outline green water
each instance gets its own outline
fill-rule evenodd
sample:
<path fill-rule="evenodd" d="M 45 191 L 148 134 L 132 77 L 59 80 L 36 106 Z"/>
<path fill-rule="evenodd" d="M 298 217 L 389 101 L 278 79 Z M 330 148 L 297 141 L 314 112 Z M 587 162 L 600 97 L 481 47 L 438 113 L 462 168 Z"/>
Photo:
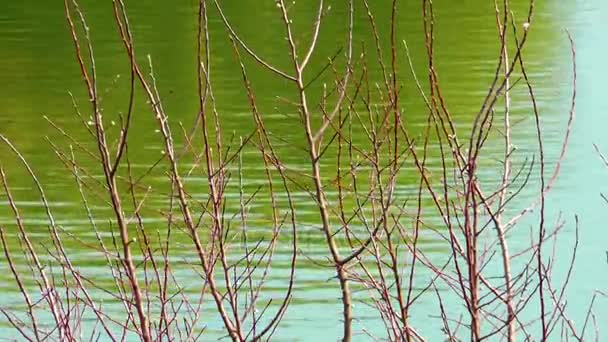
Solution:
<path fill-rule="evenodd" d="M 608 189 L 608 172 L 593 149 L 593 142 L 608 151 L 606 86 L 608 49 L 604 43 L 608 28 L 608 2 L 601 0 L 538 1 L 525 55 L 541 110 L 548 157 L 555 158 L 561 146 L 571 93 L 570 53 L 565 28 L 571 32 L 577 44 L 578 82 L 577 116 L 568 155 L 549 203 L 549 221 L 554 222 L 560 212 L 567 221 L 564 240 L 558 245 L 567 252 L 572 238 L 573 216 L 578 214 L 581 222 L 581 245 L 573 279 L 570 285 L 568 307 L 578 321 L 594 289 L 602 289 L 608 280 L 605 257 L 606 239 L 606 209 L 599 192 Z M 94 151 L 89 135 L 74 113 L 69 91 L 85 110 L 87 102 L 61 3 L 26 0 L 0 3 L 0 133 L 10 139 L 30 162 L 43 185 L 59 224 L 67 231 L 88 242 L 95 239 L 73 178 L 51 149 L 50 141 L 69 153 L 70 142 L 46 121 L 45 116 Z M 435 1 L 436 66 L 443 90 L 458 127 L 466 131 L 478 110 L 496 68 L 498 48 L 493 1 Z M 197 114 L 196 37 L 198 1 L 162 1 L 139 1 L 127 5 L 139 59 L 145 66 L 150 55 L 161 97 L 174 132 L 181 132 L 180 123 L 188 130 Z M 282 339 L 335 340 L 340 336 L 338 289 L 331 270 L 302 260 L 294 300 L 277 333 Z M 127 108 L 129 64 L 115 26 L 110 2 L 81 1 L 89 25 L 96 58 L 99 85 L 106 120 L 118 122 Z M 254 127 L 231 44 L 216 11 L 211 9 L 209 26 L 211 39 L 211 72 L 215 98 L 225 138 L 247 136 Z M 305 141 L 293 106 L 285 103 L 296 94 L 285 81 L 270 74 L 248 59 L 246 63 L 260 111 L 277 142 L 277 153 L 291 168 L 310 169 L 303 156 Z M 222 1 L 225 13 L 251 48 L 281 69 L 289 70 L 288 47 L 283 38 L 279 13 L 273 1 Z M 41 243 L 46 235 L 46 219 L 33 184 L 16 158 L 2 145 L 0 159 L 31 235 Z M 138 93 L 129 145 L 135 174 L 145 174 L 147 166 L 161 158 L 163 147 L 153 115 Z M 419 1 L 404 1 L 399 4 L 397 32 L 398 41 L 407 40 L 416 72 L 424 76 L 426 59 Z M 333 1 L 309 69 L 318 71 L 344 45 L 347 23 L 345 3 Z M 327 252 L 318 228 L 318 216 L 305 193 L 295 193 L 303 252 L 311 259 L 325 260 Z M 533 117 L 523 89 L 515 90 L 513 107 L 514 135 L 520 161 L 535 154 Z M 398 49 L 405 120 L 414 132 L 425 124 L 427 112 L 410 75 L 404 49 Z M 154 189 L 147 201 L 148 218 L 146 224 L 160 230 L 167 225 L 159 212 L 166 204 L 167 167 L 162 165 L 143 180 Z M 297 41 L 308 42 L 317 4 L 312 1 L 296 1 L 291 10 Z M 373 37 L 361 3 L 355 7 L 355 55 L 374 48 Z M 104 261 L 84 250 L 80 244 L 66 238 L 65 242 L 76 263 L 92 274 L 104 273 Z M 258 156 L 251 151 L 243 156 L 245 190 L 252 193 L 265 176 Z M 361 304 L 356 311 L 355 327 L 358 337 L 365 340 L 364 329 L 381 335 L 382 327 L 371 311 Z M 381 38 L 389 35 L 390 2 L 373 0 L 372 9 L 378 23 Z M 289 254 L 279 248 L 277 270 L 269 281 L 271 291 L 282 294 Z M 252 205 L 252 232 L 259 229 L 263 234 L 269 213 L 267 196 Z M 18 249 L 15 227 L 4 197 L 0 199 L 0 222 Z M 187 178 L 193 198 L 204 199 L 207 195 L 206 180 L 201 174 Z M 17 290 L 3 262 L 0 306 Z M 436 313 L 432 300 L 422 301 L 414 311 L 414 326 Z M 447 250 L 431 233 L 421 238 L 429 254 L 441 258 Z M 399 194 L 405 197 L 417 188 L 417 176 L 404 173 L 399 180 Z M 112 213 L 103 203 L 92 198 L 96 218 L 103 227 Z M 92 158 L 79 150 L 76 158 L 96 176 L 102 175 Z M 517 20 L 523 23 L 527 2 L 511 1 Z M 527 226 L 510 237 L 514 246 L 528 242 Z M 488 144 L 488 160 L 501 157 L 500 140 Z M 321 94 L 323 82 L 331 82 L 331 75 L 324 74 L 310 89 L 311 94 Z M 218 336 L 221 324 L 209 319 L 209 336 Z M 420 328 L 429 336 L 439 336 L 439 325 Z M 381 82 L 378 65 L 370 65 L 370 78 Z M 488 163 L 487 173 L 500 172 L 499 163 Z M 109 134 L 117 137 L 118 127 L 109 125 Z M 524 193 L 519 199 L 523 205 L 532 200 Z M 189 258 L 189 251 L 180 249 L 178 254 Z M 238 195 L 233 188 L 232 199 L 238 204 Z M 388 53 L 388 37 L 381 49 Z"/>

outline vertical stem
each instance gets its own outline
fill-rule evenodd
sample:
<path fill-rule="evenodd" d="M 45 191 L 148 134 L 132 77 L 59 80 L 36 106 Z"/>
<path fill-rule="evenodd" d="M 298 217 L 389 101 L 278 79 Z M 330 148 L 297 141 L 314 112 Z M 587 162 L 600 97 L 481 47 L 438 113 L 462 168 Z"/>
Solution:
<path fill-rule="evenodd" d="M 279 6 L 281 10 L 285 27 L 294 69 L 296 74 L 295 81 L 299 95 L 299 104 L 309 151 L 313 180 L 315 188 L 315 197 L 321 220 L 322 227 L 331 256 L 332 262 L 334 263 L 342 294 L 343 316 L 343 341 L 350 342 L 352 334 L 352 297 L 347 275 L 346 266 L 343 262 L 330 225 L 328 204 L 323 187 L 320 166 L 320 143 L 324 130 L 328 124 L 326 120 L 317 134 L 313 133 L 311 115 L 305 90 L 306 86 L 303 80 L 303 72 L 306 64 L 300 64 L 297 55 L 297 50 L 284 0 L 279 0 Z M 352 50 L 352 37 L 353 3 L 349 0 L 349 42 L 347 68 L 346 75 L 349 75 L 350 61 Z M 327 120 L 331 120 L 339 109 L 341 102 L 346 90 L 346 79 L 345 77 L 335 111 Z"/>
<path fill-rule="evenodd" d="M 505 91 L 504 96 L 505 103 L 504 122 L 504 155 L 503 172 L 499 195 L 498 210 L 496 216 L 496 227 L 502 255 L 503 273 L 506 290 L 507 322 L 507 341 L 515 341 L 515 310 L 513 304 L 513 296 L 510 254 L 505 235 L 505 228 L 502 222 L 502 215 L 506 199 L 507 190 L 511 173 L 511 152 L 512 148 L 511 139 L 510 112 L 511 103 L 510 92 L 511 83 L 509 78 L 511 73 L 507 41 L 507 28 L 509 7 L 508 0 L 505 0 L 503 4 L 504 18 L 501 25 L 498 6 L 496 3 L 496 16 L 502 48 L 501 52 L 504 71 L 505 83 L 504 87 Z"/>

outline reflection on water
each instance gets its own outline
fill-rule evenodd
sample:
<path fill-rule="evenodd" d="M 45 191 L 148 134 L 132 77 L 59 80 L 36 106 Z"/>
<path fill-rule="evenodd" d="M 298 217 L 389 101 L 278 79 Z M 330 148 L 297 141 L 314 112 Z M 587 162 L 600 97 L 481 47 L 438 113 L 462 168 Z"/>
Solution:
<path fill-rule="evenodd" d="M 68 233 L 88 242 L 96 240 L 73 178 L 49 147 L 52 142 L 66 147 L 71 143 L 45 120 L 45 116 L 81 141 L 92 141 L 75 115 L 69 91 L 83 107 L 86 101 L 61 5 L 50 2 L 42 4 L 29 0 L 20 2 L 4 1 L 0 8 L 0 132 L 14 142 L 31 163 L 44 186 L 59 225 Z M 578 156 L 567 160 L 551 206 L 552 212 L 580 213 L 583 226 L 580 275 L 572 282 L 572 304 L 589 300 L 582 293 L 606 282 L 606 275 L 584 273 L 585 267 L 601 256 L 606 241 L 596 238 L 603 213 L 596 187 L 608 174 L 599 170 L 589 142 L 608 144 L 602 133 L 603 85 L 597 81 L 608 76 L 604 62 L 607 52 L 603 44 L 597 44 L 608 31 L 604 20 L 608 10 L 604 1 L 551 1 L 538 2 L 531 37 L 525 51 L 529 71 L 540 101 L 549 152 L 554 156 L 559 149 L 569 101 L 569 51 L 563 28 L 570 28 L 577 42 L 580 68 L 578 118 L 570 154 Z M 459 129 L 467 131 L 493 76 L 499 50 L 492 2 L 464 1 L 438 1 L 436 5 L 436 65 L 445 94 Z M 148 1 L 128 4 L 139 57 L 151 56 L 162 99 L 175 133 L 192 124 L 197 111 L 196 78 L 196 1 L 179 3 Z M 282 337 L 298 334 L 313 339 L 339 336 L 336 282 L 325 281 L 333 276 L 331 269 L 320 267 L 313 261 L 324 261 L 327 254 L 317 223 L 317 214 L 306 191 L 292 193 L 297 204 L 302 254 L 307 255 L 299 264 L 298 284 L 291 309 L 285 319 Z M 128 62 L 116 31 L 110 7 L 102 1 L 83 1 L 82 6 L 90 24 L 105 115 L 118 122 L 128 103 Z M 212 42 L 214 94 L 224 131 L 237 137 L 249 135 L 254 126 L 234 54 L 223 25 L 214 11 L 209 22 Z M 248 70 L 266 125 L 276 139 L 277 154 L 292 169 L 309 170 L 302 157 L 305 140 L 293 127 L 300 124 L 291 105 L 286 83 L 249 63 Z M 283 29 L 274 2 L 225 2 L 226 14 L 253 49 L 274 64 L 287 69 L 287 45 L 278 31 Z M 34 241 L 46 237 L 46 217 L 32 183 L 7 148 L 0 147 L 0 160 Z M 130 144 L 133 172 L 142 176 L 161 156 L 162 146 L 154 119 L 143 102 L 136 103 Z M 424 75 L 426 57 L 418 2 L 406 2 L 400 5 L 397 36 L 409 44 L 415 71 Z M 342 47 L 346 31 L 345 4 L 335 2 L 323 26 L 318 52 L 313 56 L 311 69 L 320 70 L 329 57 Z M 515 138 L 521 160 L 534 154 L 533 124 L 525 91 L 515 89 L 512 111 L 516 125 Z M 402 58 L 398 67 L 402 72 L 402 104 L 408 126 L 421 131 L 426 119 L 426 109 L 412 79 L 406 59 Z M 167 220 L 157 212 L 167 208 L 167 177 L 162 166 L 145 177 L 144 184 L 153 188 L 147 200 L 147 225 L 161 230 Z M 243 153 L 244 190 L 250 194 L 265 181 L 264 169 L 254 148 Z M 248 228 L 251 235 L 266 234 L 270 215 L 269 197 L 261 197 L 251 205 Z M 266 296 L 283 294 L 289 261 L 289 249 L 278 249 L 273 268 L 279 269 L 269 281 Z M 298 2 L 294 8 L 294 28 L 304 42 L 310 38 L 309 28 L 317 5 L 313 2 Z M 105 261 L 83 250 L 78 242 L 66 238 L 65 242 L 81 270 L 93 273 L 105 265 Z M 371 52 L 374 45 L 364 8 L 356 8 L 355 42 Z M 207 199 L 206 177 L 193 173 L 185 182 L 201 193 L 191 193 L 192 199 Z M 404 199 L 417 190 L 416 176 L 403 173 L 396 194 Z M 358 310 L 358 330 L 382 331 L 363 304 Z M 104 228 L 112 213 L 102 201 L 91 200 L 96 223 Z M 440 258 L 445 251 L 431 234 L 422 236 L 425 252 Z M 0 225 L 7 227 L 10 236 L 16 235 L 6 200 L 1 198 Z M 391 7 L 379 2 L 372 7 L 379 23 L 388 22 Z M 332 82 L 326 74 L 310 86 L 312 94 L 321 94 L 323 82 Z M 83 154 L 79 162 L 91 167 L 97 180 L 101 175 L 93 159 Z M 0 279 L 3 294 L 15 291 L 7 272 Z M 526 1 L 514 1 L 514 13 L 522 22 Z M 238 187 L 231 187 L 227 197 L 238 211 Z M 498 142 L 487 149 L 489 161 L 503 152 Z M 380 81 L 379 66 L 370 64 L 370 78 Z M 488 162 L 487 173 L 499 172 L 500 164 Z M 178 236 L 175 244 L 187 246 L 188 237 Z M 379 35 L 387 37 L 389 26 L 379 25 Z M 189 257 L 188 250 L 178 249 L 175 257 Z M 118 126 L 109 126 L 110 135 L 118 137 Z M 432 313 L 419 309 L 420 322 Z M 429 170 L 439 166 L 431 160 Z M 210 329 L 221 329 L 211 323 Z"/>

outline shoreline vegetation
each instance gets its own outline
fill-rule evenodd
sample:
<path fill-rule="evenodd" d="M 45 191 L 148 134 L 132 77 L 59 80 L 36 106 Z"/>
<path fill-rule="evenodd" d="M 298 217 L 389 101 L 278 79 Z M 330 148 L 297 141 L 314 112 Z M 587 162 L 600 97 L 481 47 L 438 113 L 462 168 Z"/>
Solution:
<path fill-rule="evenodd" d="M 331 271 L 340 313 L 335 318 L 344 342 L 360 336 L 400 341 L 427 341 L 425 333 L 432 326 L 448 341 L 583 339 L 600 333 L 594 328 L 593 299 L 583 320 L 570 320 L 565 306 L 567 289 L 578 249 L 578 219 L 553 221 L 546 212 L 546 199 L 555 182 L 566 154 L 575 112 L 576 88 L 576 51 L 572 37 L 566 32 L 572 60 L 572 93 L 559 155 L 551 161 L 546 154 L 534 83 L 529 78 L 524 48 L 534 27 L 534 0 L 530 0 L 524 20 L 514 17 L 508 0 L 495 1 L 496 42 L 495 72 L 469 128 L 457 125 L 442 89 L 436 66 L 435 18 L 432 1 L 423 0 L 420 9 L 423 27 L 426 71 L 416 73 L 407 43 L 396 34 L 398 1 L 392 0 L 391 22 L 378 22 L 367 0 L 349 0 L 345 13 L 330 12 L 328 3 L 320 0 L 305 40 L 292 23 L 291 3 L 276 0 L 276 12 L 283 26 L 274 28 L 285 40 L 282 68 L 268 61 L 243 39 L 218 0 L 199 0 L 197 18 L 196 63 L 198 110 L 192 128 L 170 121 L 159 92 L 151 58 L 139 55 L 124 0 L 111 1 L 115 25 L 130 72 L 128 79 L 128 104 L 118 119 L 104 113 L 90 28 L 78 0 L 65 0 L 65 17 L 88 103 L 80 105 L 74 100 L 76 118 L 91 140 L 82 142 L 51 119 L 45 118 L 69 144 L 49 144 L 76 184 L 95 242 L 90 244 L 58 224 L 37 173 L 10 140 L 0 133 L 0 139 L 29 175 L 45 209 L 48 230 L 45 244 L 35 242 L 11 189 L 6 170 L 0 165 L 2 188 L 15 223 L 0 227 L 4 263 L 8 266 L 23 305 L 0 309 L 7 323 L 25 340 L 195 340 L 206 336 L 207 326 L 218 325 L 232 341 L 270 340 L 281 325 L 299 288 L 298 265 L 311 262 Z M 253 131 L 240 137 L 222 129 L 222 111 L 217 110 L 211 61 L 215 59 L 208 24 L 220 20 L 233 47 L 231 60 L 240 73 Z M 307 170 L 292 168 L 275 146 L 285 143 L 269 131 L 256 94 L 256 84 L 248 75 L 252 70 L 285 81 L 286 102 L 294 113 L 292 133 L 303 145 L 297 158 L 306 161 Z M 138 150 L 130 148 L 134 115 L 147 115 L 155 120 L 163 157 L 142 171 L 131 163 Z M 535 127 L 535 154 L 515 163 L 512 114 L 514 88 L 528 94 L 518 106 L 529 106 Z M 312 65 L 321 35 L 327 15 L 346 15 L 346 30 L 338 53 L 325 57 L 322 69 Z M 322 233 L 323 259 L 311 261 L 302 250 L 301 224 L 298 217 L 302 192 L 315 213 L 315 227 Z M 426 110 L 424 127 L 412 129 L 402 105 L 404 73 L 411 80 Z M 150 193 L 161 191 L 145 184 L 146 175 L 162 168 L 166 181 L 166 209 L 151 214 L 147 203 Z M 105 282 L 87 273 L 65 245 L 75 243 L 102 262 L 107 272 Z M 484 174 L 484 150 L 490 138 L 501 143 L 500 174 L 490 181 Z M 265 179 L 254 189 L 244 185 L 243 153 L 255 154 Z M 356 305 L 362 305 L 377 318 L 380 336 L 359 327 Z M 570 258 L 556 258 L 556 236 L 573 231 Z M 430 236 L 446 250 L 440 261 L 427 254 L 420 241 Z M 413 319 L 422 300 L 436 312 L 422 328 Z M 362 47 L 352 34 L 358 26 L 373 33 L 373 46 Z M 514 230 L 530 230 L 530 242 L 513 247 L 508 238 Z M 93 201 L 111 210 L 112 218 L 106 223 L 96 217 Z M 415 191 L 405 194 L 397 190 L 403 177 L 415 180 Z M 268 219 L 263 233 L 252 232 L 256 213 Z M 566 275 L 554 276 L 555 261 L 566 260 Z M 533 191 L 532 202 L 523 206 L 517 198 L 524 191 Z M 147 112 L 134 114 L 138 102 L 147 102 Z M 85 157 L 97 161 L 95 169 L 78 162 Z M 186 181 L 193 173 L 204 178 L 204 184 Z M 380 70 L 380 79 L 371 79 L 369 69 Z M 277 249 L 288 250 L 287 258 L 277 259 Z M 321 91 L 311 91 L 311 85 L 324 81 Z M 355 20 L 355 13 L 365 13 L 365 21 Z M 262 196 L 270 206 L 255 206 Z M 202 191 L 208 194 L 204 199 L 191 196 Z M 430 171 L 431 160 L 439 166 Z M 160 217 L 161 224 L 148 223 Z M 278 288 L 274 276 L 283 283 Z"/>

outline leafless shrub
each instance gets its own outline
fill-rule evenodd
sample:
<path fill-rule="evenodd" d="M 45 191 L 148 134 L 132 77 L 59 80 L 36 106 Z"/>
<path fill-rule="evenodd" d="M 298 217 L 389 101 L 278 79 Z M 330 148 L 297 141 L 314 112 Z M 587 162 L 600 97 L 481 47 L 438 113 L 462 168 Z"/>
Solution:
<path fill-rule="evenodd" d="M 512 16 L 508 1 L 495 4 L 499 49 L 494 77 L 470 128 L 458 129 L 443 93 L 435 65 L 433 2 L 421 2 L 427 65 L 424 83 L 415 74 L 407 43 L 396 36 L 397 0 L 392 1 L 388 57 L 382 47 L 379 26 L 367 0 L 348 2 L 344 55 L 331 56 L 322 72 L 334 74 L 333 84 L 325 85 L 323 93 L 315 99 L 307 87 L 319 76 L 309 69 L 328 9 L 320 0 L 308 45 L 300 46 L 292 25 L 290 10 L 283 0 L 276 1 L 292 70 L 281 70 L 257 54 L 237 32 L 218 0 L 199 1 L 197 42 L 198 108 L 195 128 L 183 131 L 184 147 L 178 148 L 156 84 L 151 59 L 146 67 L 139 64 L 124 1 L 113 0 L 114 19 L 130 65 L 129 100 L 116 142 L 109 136 L 98 90 L 95 56 L 86 20 L 76 0 L 65 0 L 65 13 L 90 108 L 74 107 L 96 146 L 96 152 L 49 120 L 69 142 L 68 147 L 50 142 L 56 154 L 73 176 L 97 243 L 88 244 L 56 224 L 42 186 L 24 157 L 4 136 L 0 136 L 33 178 L 48 217 L 50 245 L 33 245 L 3 170 L 1 176 L 28 267 L 25 273 L 15 262 L 3 227 L 0 231 L 5 257 L 26 306 L 26 316 L 2 308 L 5 318 L 26 340 L 104 338 L 119 340 L 135 335 L 142 340 L 192 340 L 205 333 L 204 313 L 211 312 L 221 321 L 228 337 L 236 341 L 269 339 L 280 324 L 292 299 L 299 251 L 297 209 L 292 196 L 293 187 L 307 190 L 318 212 L 318 221 L 327 249 L 327 267 L 333 267 L 340 290 L 343 341 L 352 340 L 356 291 L 363 290 L 372 300 L 361 302 L 375 309 L 390 340 L 425 340 L 421 329 L 411 321 L 421 297 L 432 297 L 437 307 L 437 324 L 448 340 L 502 338 L 512 342 L 520 338 L 545 340 L 557 335 L 582 339 L 592 310 L 581 331 L 566 316 L 564 294 L 571 272 L 561 281 L 552 278 L 556 251 L 549 248 L 565 223 L 561 220 L 551 227 L 545 209 L 545 196 L 554 184 L 568 144 L 576 96 L 574 91 L 563 144 L 553 170 L 548 170 L 534 85 L 529 80 L 523 51 L 533 19 L 534 0 L 521 31 Z M 253 59 L 263 70 L 290 83 L 301 125 L 297 131 L 307 146 L 302 156 L 311 169 L 306 174 L 288 167 L 276 151 L 255 97 L 255 85 L 248 77 L 245 59 Z M 208 18 L 211 5 L 222 20 L 232 42 L 255 129 L 239 139 L 225 137 L 214 98 Z M 137 92 L 142 90 L 160 134 L 164 157 L 140 175 L 133 169 L 129 149 L 133 109 Z M 535 122 L 539 157 L 514 170 L 511 125 L 511 91 L 518 76 L 527 91 Z M 413 134 L 402 112 L 398 60 L 405 57 L 427 112 L 422 134 Z M 504 138 L 503 168 L 498 181 L 490 184 L 479 178 L 480 160 L 490 133 L 499 130 Z M 73 239 L 104 260 L 112 282 L 101 282 L 75 267 L 63 241 Z M 264 297 L 266 280 L 270 278 L 277 244 L 290 245 L 289 276 L 282 296 L 272 301 Z M 265 183 L 252 193 L 245 192 L 242 152 L 254 148 L 265 171 Z M 253 239 L 248 232 L 251 203 L 268 195 L 271 233 Z M 522 219 L 538 208 L 537 222 L 526 249 L 511 250 L 506 234 L 519 226 Z M 154 232 L 146 222 L 147 201 L 150 195 L 162 196 L 168 205 L 161 214 L 165 227 Z M 377 59 L 365 50 L 355 54 L 354 25 L 367 25 L 373 34 Z M 446 259 L 438 262 L 421 248 L 421 234 L 428 232 L 446 247 Z M 164 167 L 170 191 L 164 194 L 143 184 L 146 174 Z M 91 196 L 101 199 L 114 213 L 109 225 L 100 225 L 89 203 Z M 537 186 L 533 203 L 513 215 L 512 203 L 525 186 Z M 193 198 L 194 188 L 185 181 L 193 174 L 204 175 L 208 197 L 202 200 Z M 414 194 L 399 193 L 399 181 L 405 173 L 418 180 Z M 178 271 L 184 268 L 198 279 L 196 295 L 188 292 Z M 104 173 L 102 182 L 92 176 L 95 172 L 77 161 L 82 157 L 93 158 Z M 184 235 L 192 258 L 181 265 L 175 247 Z M 103 296 L 122 304 L 121 315 L 107 309 Z M 367 74 L 372 63 L 382 71 L 379 86 Z M 439 158 L 439 176 L 429 174 L 429 158 Z M 367 11 L 367 22 L 355 23 L 354 11 Z M 86 334 L 81 320 L 86 316 L 95 318 Z M 41 322 L 38 312 L 50 312 L 53 323 Z M 238 188 L 238 201 L 228 196 L 229 186 Z M 578 235 L 569 268 L 573 267 L 578 245 Z M 37 289 L 25 285 L 24 278 L 33 279 Z M 84 110 L 92 117 L 92 126 L 86 123 Z M 331 170 L 323 169 L 323 161 L 336 166 Z M 573 63 L 575 59 L 574 44 L 570 37 Z M 576 68 L 573 64 L 574 85 L 576 90 Z M 423 271 L 431 275 L 428 279 L 419 276 Z M 43 262 L 40 255 L 52 257 Z M 231 213 L 230 204 L 239 208 Z"/>

